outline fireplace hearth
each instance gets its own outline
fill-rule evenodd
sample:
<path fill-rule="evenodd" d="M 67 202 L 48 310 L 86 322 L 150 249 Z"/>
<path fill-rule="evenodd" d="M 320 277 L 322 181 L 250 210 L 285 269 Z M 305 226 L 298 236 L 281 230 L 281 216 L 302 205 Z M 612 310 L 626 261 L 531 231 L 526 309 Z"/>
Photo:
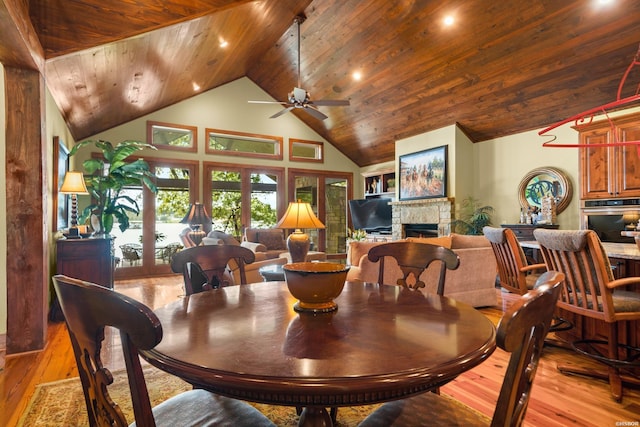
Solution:
<path fill-rule="evenodd" d="M 393 240 L 397 240 L 407 237 L 415 237 L 411 235 L 407 235 L 407 226 L 409 226 L 409 233 L 415 233 L 412 229 L 423 228 L 416 233 L 431 237 L 450 235 L 451 222 L 454 215 L 454 206 L 453 199 L 445 198 L 436 198 L 434 199 L 424 199 L 404 201 L 395 201 L 390 203 L 392 207 L 392 234 Z"/>

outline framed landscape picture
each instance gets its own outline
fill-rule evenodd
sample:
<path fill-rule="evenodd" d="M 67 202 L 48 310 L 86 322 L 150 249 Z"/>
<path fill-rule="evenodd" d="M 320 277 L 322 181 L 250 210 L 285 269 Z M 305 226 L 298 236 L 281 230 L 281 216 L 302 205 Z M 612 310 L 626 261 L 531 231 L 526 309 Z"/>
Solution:
<path fill-rule="evenodd" d="M 400 156 L 399 178 L 399 199 L 403 200 L 446 197 L 447 167 L 447 145 Z"/>

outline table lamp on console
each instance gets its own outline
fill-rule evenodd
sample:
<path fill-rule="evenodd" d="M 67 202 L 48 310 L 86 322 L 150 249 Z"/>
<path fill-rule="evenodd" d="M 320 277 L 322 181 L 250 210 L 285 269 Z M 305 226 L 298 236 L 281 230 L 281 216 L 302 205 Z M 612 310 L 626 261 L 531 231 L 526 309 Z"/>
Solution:
<path fill-rule="evenodd" d="M 312 209 L 310 203 L 298 201 L 296 202 L 290 202 L 286 212 L 276 225 L 276 228 L 296 230 L 287 237 L 287 247 L 291 256 L 292 263 L 301 262 L 305 262 L 308 251 L 310 247 L 310 240 L 308 235 L 301 231 L 301 229 L 325 229 L 324 224 L 317 218 Z"/>
<path fill-rule="evenodd" d="M 211 223 L 211 219 L 206 211 L 205 207 L 199 203 L 193 203 L 190 207 L 187 213 L 180 223 L 189 224 L 192 230 L 188 235 L 197 247 L 200 245 L 206 233 L 201 228 L 202 224 Z"/>
<path fill-rule="evenodd" d="M 77 194 L 89 194 L 88 190 L 87 190 L 82 172 L 72 171 L 67 171 L 65 174 L 63 183 L 59 191 L 60 194 L 71 194 L 71 224 L 66 237 L 71 239 L 76 238 L 76 239 L 81 237 L 79 232 L 77 220 Z"/>

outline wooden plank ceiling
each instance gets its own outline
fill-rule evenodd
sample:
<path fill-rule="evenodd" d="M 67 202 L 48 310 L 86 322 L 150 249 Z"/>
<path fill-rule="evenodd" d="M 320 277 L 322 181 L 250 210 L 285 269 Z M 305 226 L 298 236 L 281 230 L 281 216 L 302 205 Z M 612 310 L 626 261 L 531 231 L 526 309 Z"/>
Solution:
<path fill-rule="evenodd" d="M 44 50 L 47 85 L 62 110 L 75 137 L 81 139 L 193 96 L 196 75 L 203 92 L 246 75 L 277 100 L 284 100 L 297 81 L 295 26 L 291 25 L 295 15 L 304 14 L 307 20 L 301 25 L 301 83 L 314 99 L 349 99 L 350 107 L 320 107 L 330 118 L 322 122 L 298 110 L 294 113 L 361 167 L 394 159 L 393 141 L 456 123 L 476 142 L 539 128 L 614 99 L 621 77 L 637 51 L 640 40 L 640 0 L 615 0 L 605 7 L 596 0 L 522 0 L 500 1 L 474 0 L 264 0 L 260 1 L 206 0 L 30 0 L 30 19 Z M 630 76 L 626 95 L 631 95 L 640 81 L 640 69 Z M 443 26 L 443 18 L 449 14 L 456 18 L 454 26 Z M 219 46 L 223 38 L 234 45 L 229 52 Z M 352 80 L 353 71 L 362 71 L 361 81 Z M 13 23 L 0 13 L 1 24 Z"/>

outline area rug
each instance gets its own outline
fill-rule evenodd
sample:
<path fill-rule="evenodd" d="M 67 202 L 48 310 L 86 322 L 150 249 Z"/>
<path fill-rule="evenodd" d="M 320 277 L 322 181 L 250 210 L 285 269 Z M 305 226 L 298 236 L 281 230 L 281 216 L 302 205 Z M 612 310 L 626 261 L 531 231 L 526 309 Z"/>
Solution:
<path fill-rule="evenodd" d="M 84 398 L 80 380 L 76 378 L 41 384 L 37 386 L 28 406 L 18 423 L 18 427 L 58 427 L 87 426 L 88 422 Z M 147 366 L 144 370 L 151 402 L 154 406 L 176 394 L 191 389 L 190 385 L 176 377 L 168 374 L 153 367 Z M 126 376 L 126 371 L 113 372 L 114 382 L 109 389 L 112 399 L 119 404 L 129 422 L 133 422 L 133 414 Z M 297 426 L 298 418 L 294 408 L 250 403 L 273 421 L 277 426 Z M 337 426 L 357 426 L 377 405 L 339 408 L 338 413 Z"/>

